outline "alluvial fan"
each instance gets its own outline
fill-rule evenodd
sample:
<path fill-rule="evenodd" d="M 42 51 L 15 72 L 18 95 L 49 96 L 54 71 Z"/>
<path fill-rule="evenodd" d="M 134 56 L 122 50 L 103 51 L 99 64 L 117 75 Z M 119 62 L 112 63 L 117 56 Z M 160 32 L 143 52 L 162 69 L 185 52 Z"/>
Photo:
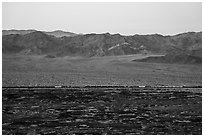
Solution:
<path fill-rule="evenodd" d="M 173 134 L 177 135 L 184 134 L 202 134 L 202 96 L 201 92 L 192 92 L 196 89 L 174 88 L 82 88 L 36 89 L 35 88 L 29 89 L 17 89 L 3 88 L 2 99 L 3 104 L 2 107 L 2 134 L 14 134 L 18 135 L 23 134 L 84 134 L 95 134 L 99 135 L 102 134 L 115 135 L 124 134 L 128 135 L 135 134 L 133 135 L 142 134 L 167 134 L 171 135 Z"/>

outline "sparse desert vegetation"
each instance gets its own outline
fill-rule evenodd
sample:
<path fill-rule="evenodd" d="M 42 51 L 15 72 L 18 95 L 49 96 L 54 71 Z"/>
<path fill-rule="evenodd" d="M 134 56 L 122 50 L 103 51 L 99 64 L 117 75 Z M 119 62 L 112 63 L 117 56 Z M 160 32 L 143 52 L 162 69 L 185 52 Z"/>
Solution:
<path fill-rule="evenodd" d="M 202 135 L 202 96 L 201 89 L 197 92 L 193 92 L 195 89 L 175 88 L 105 88 L 88 88 L 42 89 L 7 89 L 3 89 L 2 98 L 3 103 L 2 110 L 2 135 L 12 134 L 16 135 L 33 134 L 47 135 L 78 134 L 114 135 L 138 135 L 186 135 Z"/>

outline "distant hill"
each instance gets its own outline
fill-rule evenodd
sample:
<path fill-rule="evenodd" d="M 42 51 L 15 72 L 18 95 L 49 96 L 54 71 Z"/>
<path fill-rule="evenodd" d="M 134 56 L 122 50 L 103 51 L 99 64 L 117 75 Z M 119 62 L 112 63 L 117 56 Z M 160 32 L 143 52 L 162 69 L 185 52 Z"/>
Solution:
<path fill-rule="evenodd" d="M 35 30 L 2 30 L 2 35 L 5 36 L 3 35 L 17 34 L 23 35 L 37 31 Z"/>
<path fill-rule="evenodd" d="M 67 37 L 70 37 L 78 35 L 79 34 L 77 34 L 70 32 L 66 32 L 61 30 L 58 30 L 54 31 L 49 31 L 51 32 L 47 31 L 41 31 L 48 35 L 51 35 L 57 37 L 65 37 L 63 36 Z M 18 34 L 23 35 L 27 34 L 38 31 L 36 30 L 2 30 L 2 35 Z"/>
<path fill-rule="evenodd" d="M 181 53 L 179 54 L 168 54 L 164 56 L 152 57 L 148 57 L 143 59 L 135 60 L 133 61 L 144 62 L 159 63 L 170 63 L 185 64 L 202 64 L 202 57 L 195 56 L 186 54 L 185 53 Z"/>
<path fill-rule="evenodd" d="M 158 34 L 146 35 L 141 35 L 125 36 L 118 34 L 111 34 L 107 33 L 103 34 L 90 34 L 80 35 L 64 36 L 72 33 L 66 33 L 61 31 L 47 32 L 29 30 L 19 34 L 2 35 L 2 43 L 3 53 L 10 54 L 10 53 L 27 54 L 41 54 L 57 56 L 89 56 L 87 57 L 96 56 L 103 56 L 126 55 L 142 53 L 144 54 L 149 53 L 157 53 L 167 55 L 178 55 L 183 53 L 197 57 L 202 57 L 202 32 L 192 32 L 184 33 L 172 36 L 163 36 Z"/>
<path fill-rule="evenodd" d="M 55 30 L 57 31 L 45 32 L 43 32 L 49 35 L 51 35 L 57 37 L 72 37 L 78 35 L 76 34 L 71 32 L 67 32 L 59 30 Z"/>

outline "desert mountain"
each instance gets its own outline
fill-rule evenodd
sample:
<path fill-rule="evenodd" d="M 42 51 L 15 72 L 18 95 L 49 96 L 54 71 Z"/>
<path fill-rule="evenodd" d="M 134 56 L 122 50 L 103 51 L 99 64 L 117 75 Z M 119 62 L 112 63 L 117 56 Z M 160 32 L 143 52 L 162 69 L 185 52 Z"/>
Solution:
<path fill-rule="evenodd" d="M 2 35 L 5 36 L 3 35 L 17 34 L 23 35 L 37 31 L 35 30 L 17 30 L 11 29 L 13 30 L 2 30 Z"/>
<path fill-rule="evenodd" d="M 184 33 L 172 36 L 164 36 L 157 34 L 147 35 L 143 35 L 123 36 L 119 34 L 111 34 L 107 33 L 103 34 L 95 34 L 77 35 L 70 37 L 65 36 L 61 38 L 61 31 L 55 31 L 55 36 L 49 35 L 44 32 L 35 31 L 25 34 L 17 34 L 3 35 L 2 41 L 3 53 L 34 54 L 50 54 L 56 56 L 90 56 L 88 57 L 94 56 L 127 55 L 131 54 L 146 53 L 158 53 L 166 55 L 171 56 L 182 54 L 198 57 L 202 57 L 202 32 L 192 32 Z"/>
<path fill-rule="evenodd" d="M 31 33 L 29 33 L 24 35 L 16 34 L 7 35 L 3 36 L 2 45 L 2 52 L 5 53 L 12 53 L 29 54 L 42 54 L 51 53 L 56 50 L 59 46 L 60 44 L 60 40 L 57 38 L 53 36 L 45 34 L 45 33 L 39 31 L 35 31 Z"/>
<path fill-rule="evenodd" d="M 70 37 L 78 35 L 79 34 L 77 34 L 70 32 L 66 32 L 61 30 L 58 30 L 54 31 L 41 31 L 48 35 L 51 35 L 57 37 L 62 37 L 67 36 L 65 37 Z M 38 31 L 36 30 L 3 30 L 2 32 L 2 36 L 3 35 L 18 34 L 23 35 L 27 34 Z"/>

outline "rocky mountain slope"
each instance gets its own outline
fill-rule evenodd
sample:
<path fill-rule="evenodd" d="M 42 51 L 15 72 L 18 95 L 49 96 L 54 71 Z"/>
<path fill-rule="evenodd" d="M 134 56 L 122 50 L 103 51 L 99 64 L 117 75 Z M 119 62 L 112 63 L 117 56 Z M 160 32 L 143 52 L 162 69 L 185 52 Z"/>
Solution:
<path fill-rule="evenodd" d="M 8 54 L 12 53 L 25 54 L 48 54 L 56 56 L 89 56 L 87 57 L 96 56 L 125 55 L 143 53 L 157 53 L 166 55 L 171 56 L 182 54 L 184 54 L 201 58 L 202 56 L 202 32 L 192 32 L 184 33 L 172 36 L 164 36 L 156 34 L 150 35 L 143 35 L 123 36 L 119 34 L 111 34 L 107 33 L 103 34 L 96 34 L 76 35 L 72 37 L 62 36 L 60 31 L 55 31 L 56 36 L 49 35 L 44 32 L 35 31 L 25 34 L 17 34 L 3 35 L 2 39 L 2 44 L 3 52 Z"/>

